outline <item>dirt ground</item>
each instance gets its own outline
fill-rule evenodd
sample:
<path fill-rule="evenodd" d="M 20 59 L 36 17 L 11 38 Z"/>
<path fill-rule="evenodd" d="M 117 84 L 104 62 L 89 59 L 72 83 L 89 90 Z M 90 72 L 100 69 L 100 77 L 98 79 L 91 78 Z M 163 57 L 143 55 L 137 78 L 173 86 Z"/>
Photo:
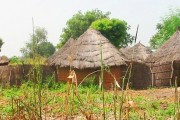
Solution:
<path fill-rule="evenodd" d="M 160 100 L 165 100 L 169 102 L 174 102 L 175 94 L 175 88 L 150 88 L 152 89 L 142 90 L 129 90 L 128 94 L 129 93 L 131 95 L 133 96 L 131 97 L 143 96 L 148 99 L 149 97 L 149 99 Z M 179 92 L 180 94 L 180 91 Z"/>

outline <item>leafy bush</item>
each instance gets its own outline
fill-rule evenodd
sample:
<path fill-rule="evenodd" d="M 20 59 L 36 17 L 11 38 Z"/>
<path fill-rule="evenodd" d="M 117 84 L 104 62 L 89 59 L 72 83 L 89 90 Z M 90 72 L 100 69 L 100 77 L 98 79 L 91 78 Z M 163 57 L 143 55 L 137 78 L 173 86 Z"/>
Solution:
<path fill-rule="evenodd" d="M 22 62 L 20 58 L 16 56 L 14 56 L 10 58 L 10 63 L 11 65 L 18 64 L 22 64 Z"/>
<path fill-rule="evenodd" d="M 94 75 L 92 75 L 88 77 L 84 79 L 84 80 L 82 84 L 84 86 L 90 87 L 91 86 L 96 84 L 97 80 L 96 76 Z"/>

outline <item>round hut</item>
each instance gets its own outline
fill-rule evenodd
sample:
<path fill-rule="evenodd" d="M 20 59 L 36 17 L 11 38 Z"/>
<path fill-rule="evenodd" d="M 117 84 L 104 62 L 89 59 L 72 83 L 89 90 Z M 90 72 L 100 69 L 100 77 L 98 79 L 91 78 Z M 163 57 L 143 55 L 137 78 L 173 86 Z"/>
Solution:
<path fill-rule="evenodd" d="M 151 64 L 151 68 L 152 84 L 154 86 L 170 86 L 175 84 L 175 79 L 177 79 L 177 84 L 180 85 L 180 29 L 178 29 L 172 36 L 169 40 L 168 40 L 155 52 L 146 59 L 147 63 L 149 63 Z"/>
<path fill-rule="evenodd" d="M 62 48 L 61 48 L 53 54 L 53 55 L 48 58 L 48 63 L 51 65 L 55 64 L 54 63 L 54 61 L 57 61 L 55 60 L 59 58 L 56 56 L 61 56 L 63 53 L 64 52 L 74 45 L 74 43 L 77 41 L 72 38 L 70 38 L 63 46 Z"/>
<path fill-rule="evenodd" d="M 1 56 L 0 59 L 0 66 L 4 66 L 9 64 L 9 59 L 5 56 Z"/>
<path fill-rule="evenodd" d="M 148 66 L 145 63 L 145 59 L 152 53 L 151 49 L 147 47 L 141 43 L 140 42 L 138 43 L 132 47 L 121 48 L 120 50 L 129 61 L 127 62 L 132 65 L 131 72 L 130 83 L 131 81 L 131 87 L 137 89 L 141 89 L 146 88 L 151 85 L 151 79 L 149 74 L 150 70 Z"/>
<path fill-rule="evenodd" d="M 68 78 L 70 69 L 74 69 L 75 70 L 78 82 L 80 82 L 89 74 L 95 71 L 100 70 L 101 64 L 101 56 L 102 54 L 102 59 L 104 66 L 106 66 L 110 68 L 111 73 L 115 76 L 117 81 L 121 82 L 122 77 L 123 73 L 123 70 L 125 70 L 126 62 L 126 58 L 119 52 L 117 48 L 111 44 L 109 40 L 102 35 L 99 31 L 93 29 L 89 29 L 81 35 L 73 44 L 66 48 L 66 50 L 63 50 L 65 46 L 56 53 L 53 56 L 49 62 L 51 66 L 52 65 L 57 66 L 57 72 L 58 80 L 63 81 L 68 81 Z M 106 88 L 109 88 L 114 81 L 112 76 L 109 73 L 105 72 L 104 77 L 105 84 L 104 84 Z M 99 73 L 95 74 L 99 79 Z"/>
<path fill-rule="evenodd" d="M 145 59 L 152 53 L 151 49 L 145 46 L 141 43 L 140 42 L 138 43 L 132 47 L 121 48 L 120 50 L 125 56 L 129 61 L 134 62 L 139 62 L 144 63 Z"/>

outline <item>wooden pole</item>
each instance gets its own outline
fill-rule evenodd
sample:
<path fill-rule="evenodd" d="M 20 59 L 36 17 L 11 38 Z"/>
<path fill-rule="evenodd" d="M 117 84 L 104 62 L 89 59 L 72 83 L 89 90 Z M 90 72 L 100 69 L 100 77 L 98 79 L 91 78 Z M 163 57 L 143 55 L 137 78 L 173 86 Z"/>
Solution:
<path fill-rule="evenodd" d="M 60 67 L 56 66 L 55 75 L 55 81 L 58 82 L 59 80 L 59 68 Z"/>
<path fill-rule="evenodd" d="M 153 88 L 154 86 L 154 74 L 152 70 L 152 64 L 151 62 L 150 69 L 152 78 L 151 79 L 151 84 Z"/>
<path fill-rule="evenodd" d="M 4 65 L 3 67 L 0 75 L 0 79 L 2 82 L 3 89 L 5 86 L 5 81 L 4 81 L 2 76 L 3 76 L 4 69 Z"/>
<path fill-rule="evenodd" d="M 9 80 L 10 86 L 11 84 L 12 81 L 11 80 L 11 74 L 12 70 L 10 68 Z"/>
<path fill-rule="evenodd" d="M 174 59 L 171 63 L 171 71 L 172 69 L 171 73 L 170 82 L 170 86 L 172 86 L 172 82 L 174 70 Z"/>

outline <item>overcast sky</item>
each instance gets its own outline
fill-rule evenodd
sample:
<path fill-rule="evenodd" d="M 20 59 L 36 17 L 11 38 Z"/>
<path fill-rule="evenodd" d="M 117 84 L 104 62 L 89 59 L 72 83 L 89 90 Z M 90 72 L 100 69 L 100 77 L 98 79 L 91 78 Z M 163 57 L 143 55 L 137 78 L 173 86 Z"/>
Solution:
<path fill-rule="evenodd" d="M 32 34 L 32 16 L 34 19 L 35 26 L 45 27 L 48 32 L 48 40 L 55 45 L 59 42 L 59 37 L 62 32 L 62 28 L 65 27 L 67 20 L 80 10 L 84 12 L 88 10 L 96 9 L 96 8 L 104 12 L 111 11 L 111 18 L 117 18 L 126 21 L 131 27 L 130 33 L 135 35 L 137 24 L 141 25 L 140 26 L 137 41 L 141 41 L 143 44 L 148 45 L 149 40 L 154 33 L 156 32 L 155 28 L 157 23 L 160 22 L 161 18 L 168 13 L 170 8 L 180 8 L 180 0 L 0 0 L 0 38 L 2 38 L 5 43 L 2 48 L 0 55 L 5 55 L 9 57 L 16 56 L 21 56 L 20 50 L 30 38 L 30 34 Z"/>

